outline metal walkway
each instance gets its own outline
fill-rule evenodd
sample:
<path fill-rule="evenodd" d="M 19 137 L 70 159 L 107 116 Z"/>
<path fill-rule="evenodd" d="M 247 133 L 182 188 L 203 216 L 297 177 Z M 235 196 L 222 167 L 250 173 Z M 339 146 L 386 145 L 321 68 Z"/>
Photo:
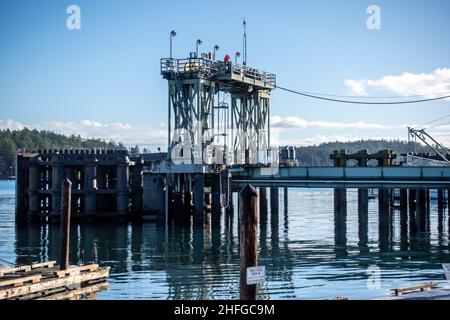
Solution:
<path fill-rule="evenodd" d="M 245 168 L 237 168 L 231 169 L 233 185 L 241 187 L 248 183 L 258 187 L 284 187 L 329 188 L 392 188 L 431 189 L 450 189 L 450 167 L 278 167 L 249 167 Z"/>

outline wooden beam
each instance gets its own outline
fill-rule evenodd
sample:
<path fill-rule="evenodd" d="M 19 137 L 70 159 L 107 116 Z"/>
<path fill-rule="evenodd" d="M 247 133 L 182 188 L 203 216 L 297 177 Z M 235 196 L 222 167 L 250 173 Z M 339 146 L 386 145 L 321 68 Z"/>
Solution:
<path fill-rule="evenodd" d="M 31 266 L 32 269 L 43 268 L 51 268 L 55 266 L 56 262 L 57 261 L 46 261 L 48 262 L 37 263 L 33 263 Z"/>
<path fill-rule="evenodd" d="M 107 282 L 101 282 L 101 283 L 85 286 L 85 287 L 72 290 L 67 290 L 64 292 L 50 295 L 35 299 L 38 300 L 68 300 L 77 299 L 84 295 L 89 295 L 94 294 L 101 291 L 105 291 L 109 288 Z"/>
<path fill-rule="evenodd" d="M 63 277 L 67 275 L 72 275 L 79 274 L 84 271 L 94 271 L 98 269 L 98 264 L 91 264 L 93 265 L 73 266 L 72 266 L 65 270 L 55 271 L 54 274 L 55 275 L 59 278 Z"/>
<path fill-rule="evenodd" d="M 22 277 L 17 277 L 17 278 L 0 281 L 0 287 L 9 286 L 13 285 L 14 286 L 20 286 L 27 282 L 32 282 L 33 284 L 38 283 L 41 281 L 41 275 L 36 275 L 32 276 Z"/>
<path fill-rule="evenodd" d="M 18 272 L 27 272 L 31 271 L 32 267 L 29 265 L 24 265 L 26 266 L 22 266 L 11 268 L 0 269 L 0 277 L 2 277 L 7 274 Z"/>

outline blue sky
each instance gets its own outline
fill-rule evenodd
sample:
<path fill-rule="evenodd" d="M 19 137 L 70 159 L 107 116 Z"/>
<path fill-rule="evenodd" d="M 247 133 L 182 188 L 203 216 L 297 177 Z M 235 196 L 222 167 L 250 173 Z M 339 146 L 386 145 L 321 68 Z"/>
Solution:
<path fill-rule="evenodd" d="M 163 136 L 167 113 L 167 84 L 159 74 L 159 60 L 169 55 L 169 32 L 173 29 L 178 32 L 174 42 L 174 56 L 182 58 L 195 49 L 195 39 L 203 39 L 203 50 L 210 51 L 215 44 L 220 46 L 220 57 L 242 49 L 242 18 L 246 16 L 248 31 L 248 65 L 276 73 L 278 85 L 294 89 L 343 95 L 356 94 L 345 82 L 350 79 L 364 85 L 367 95 L 395 96 L 416 93 L 431 96 L 440 90 L 450 91 L 450 42 L 450 2 L 445 0 L 417 1 L 346 0 L 342 1 L 197 1 L 193 4 L 177 1 L 147 1 L 139 0 L 121 1 L 49 0 L 45 1 L 3 0 L 0 5 L 0 128 L 26 126 L 40 128 L 48 128 L 65 133 L 79 132 L 86 136 L 94 135 L 137 143 L 153 145 Z M 307 144 L 329 140 L 375 137 L 406 137 L 405 124 L 420 124 L 450 113 L 450 100 L 403 106 L 376 106 L 346 105 L 314 100 L 275 90 L 272 95 L 271 112 L 279 126 L 283 142 Z M 67 30 L 66 25 L 66 8 L 73 3 L 81 8 L 81 30 Z M 366 8 L 373 3 L 381 8 L 381 30 L 368 30 Z M 437 135 L 449 142 L 447 126 L 437 128 Z M 399 77 L 406 72 L 416 76 Z"/>

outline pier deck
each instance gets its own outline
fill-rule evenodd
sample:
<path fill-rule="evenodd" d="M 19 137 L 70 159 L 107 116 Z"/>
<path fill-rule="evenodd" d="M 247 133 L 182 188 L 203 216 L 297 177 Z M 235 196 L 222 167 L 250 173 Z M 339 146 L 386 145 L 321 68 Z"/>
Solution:
<path fill-rule="evenodd" d="M 55 300 L 72 299 L 86 299 L 93 298 L 97 292 L 106 290 L 108 288 L 107 279 L 109 275 L 109 267 L 100 267 L 96 264 L 79 266 L 71 266 L 66 270 L 61 270 L 54 260 L 49 262 L 37 263 L 9 268 L 0 269 L 0 300 L 20 300 L 43 299 Z"/>
<path fill-rule="evenodd" d="M 242 170 L 236 170 L 233 174 L 232 183 L 239 187 L 243 187 L 248 183 L 258 187 L 295 187 L 318 188 L 403 188 L 448 189 L 450 185 L 450 167 L 409 167 L 393 166 L 391 167 L 249 167 Z"/>

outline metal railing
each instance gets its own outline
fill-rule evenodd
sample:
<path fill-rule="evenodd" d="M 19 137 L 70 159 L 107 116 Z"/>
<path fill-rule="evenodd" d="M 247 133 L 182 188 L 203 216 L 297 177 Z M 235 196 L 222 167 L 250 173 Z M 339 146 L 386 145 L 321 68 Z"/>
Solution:
<path fill-rule="evenodd" d="M 208 76 L 230 74 L 244 78 L 250 79 L 274 86 L 276 86 L 276 75 L 272 73 L 267 72 L 241 65 L 228 62 L 217 61 L 201 58 L 178 59 L 168 58 L 163 58 L 161 61 L 161 74 L 172 73 L 199 73 Z"/>

